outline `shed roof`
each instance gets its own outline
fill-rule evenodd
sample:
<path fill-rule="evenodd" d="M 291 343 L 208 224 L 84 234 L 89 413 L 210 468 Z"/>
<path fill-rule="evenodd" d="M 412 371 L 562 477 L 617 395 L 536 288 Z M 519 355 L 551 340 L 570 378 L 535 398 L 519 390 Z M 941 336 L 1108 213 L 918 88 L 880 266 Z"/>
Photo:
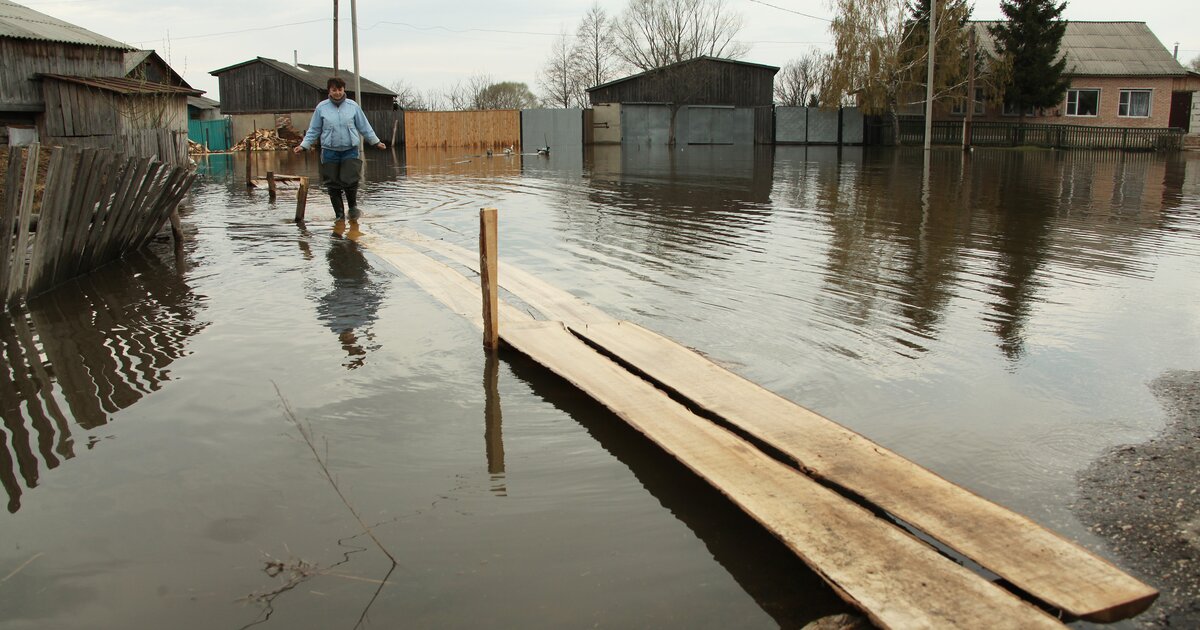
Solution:
<path fill-rule="evenodd" d="M 760 68 L 770 70 L 774 73 L 779 71 L 779 67 L 772 66 L 730 59 L 707 56 L 702 56 L 678 62 L 625 77 L 585 89 L 589 92 L 656 73 L 705 60 Z"/>
<path fill-rule="evenodd" d="M 38 78 L 55 80 L 82 85 L 125 95 L 154 95 L 169 94 L 192 96 L 202 95 L 204 91 L 155 82 L 118 77 L 87 77 L 51 74 L 37 74 Z"/>
<path fill-rule="evenodd" d="M 1188 72 L 1171 54 L 1144 22 L 1102 22 L 1068 21 L 1060 50 L 1067 60 L 1066 74 L 1078 76 L 1184 76 Z M 974 23 L 983 49 L 990 54 L 995 54 L 995 43 L 987 28 L 998 21 L 979 21 Z"/>
<path fill-rule="evenodd" d="M 187 96 L 187 106 L 205 110 L 212 109 L 216 109 L 220 107 L 220 103 L 218 101 L 201 96 Z"/>
<path fill-rule="evenodd" d="M 186 87 L 191 87 L 156 51 L 152 50 L 141 50 L 127 51 L 124 56 L 125 70 L 125 76 L 128 77 L 144 62 L 149 59 L 155 60 L 165 68 L 174 84 Z"/>
<path fill-rule="evenodd" d="M 0 0 L 0 37 L 78 44 L 125 50 L 133 50 L 132 46 L 112 39 L 7 0 Z"/>
<path fill-rule="evenodd" d="M 334 75 L 334 68 L 307 64 L 294 65 L 264 57 L 259 57 L 250 60 L 215 70 L 209 72 L 214 77 L 231 70 L 255 63 L 261 63 L 278 71 L 293 77 L 321 91 L 326 89 L 328 79 Z M 379 84 L 362 77 L 362 92 L 366 94 L 377 94 L 395 97 L 396 93 Z M 349 89 L 353 87 L 356 74 L 348 70 L 337 70 L 337 75 L 345 80 Z"/>

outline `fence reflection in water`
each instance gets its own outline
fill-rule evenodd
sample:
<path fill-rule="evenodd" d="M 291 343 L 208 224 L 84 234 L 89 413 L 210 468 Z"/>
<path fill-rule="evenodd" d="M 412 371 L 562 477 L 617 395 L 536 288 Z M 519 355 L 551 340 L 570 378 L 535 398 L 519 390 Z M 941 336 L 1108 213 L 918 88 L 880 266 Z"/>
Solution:
<path fill-rule="evenodd" d="M 0 317 L 0 353 L 5 357 L 0 372 L 0 414 L 4 422 L 0 434 L 0 483 L 8 495 L 7 508 L 11 514 L 19 510 L 24 489 L 36 488 L 43 470 L 52 470 L 77 455 L 74 432 L 91 430 L 109 422 L 114 415 L 157 390 L 170 378 L 170 365 L 185 354 L 188 341 L 208 325 L 196 319 L 202 302 L 170 268 L 148 253 L 128 256 L 124 265 L 112 265 L 31 301 L 27 309 L 15 309 Z"/>

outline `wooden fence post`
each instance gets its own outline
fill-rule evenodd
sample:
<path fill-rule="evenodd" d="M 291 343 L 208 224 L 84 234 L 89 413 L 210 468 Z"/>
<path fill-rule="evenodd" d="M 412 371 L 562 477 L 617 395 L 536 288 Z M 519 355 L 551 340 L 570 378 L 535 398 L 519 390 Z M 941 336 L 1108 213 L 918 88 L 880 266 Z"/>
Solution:
<path fill-rule="evenodd" d="M 246 187 L 252 187 L 252 178 L 251 145 L 250 139 L 247 139 L 246 150 Z"/>
<path fill-rule="evenodd" d="M 295 223 L 303 223 L 305 219 L 306 205 L 308 191 L 309 185 L 307 176 L 301 176 L 297 196 L 297 202 L 295 216 Z"/>
<path fill-rule="evenodd" d="M 275 180 L 274 176 L 274 172 L 269 170 L 266 174 L 268 186 L 269 198 L 270 201 L 275 201 L 277 193 Z"/>
<path fill-rule="evenodd" d="M 490 350 L 497 350 L 499 343 L 498 326 L 498 288 L 497 284 L 498 274 L 497 241 L 497 210 L 493 208 L 481 208 L 480 213 L 480 268 L 483 303 L 483 345 Z"/>

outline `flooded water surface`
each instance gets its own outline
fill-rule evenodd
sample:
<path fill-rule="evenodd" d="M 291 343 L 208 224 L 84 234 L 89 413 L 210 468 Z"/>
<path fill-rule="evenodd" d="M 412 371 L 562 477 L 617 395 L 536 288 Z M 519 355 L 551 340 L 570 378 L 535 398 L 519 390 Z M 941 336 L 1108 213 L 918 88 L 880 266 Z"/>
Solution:
<path fill-rule="evenodd" d="M 182 210 L 188 242 L 177 254 L 167 241 L 42 296 L 0 321 L 0 484 L 0 628 L 657 627 L 716 628 L 795 627 L 848 609 L 801 561 L 722 497 L 590 399 L 515 352 L 488 357 L 476 330 L 371 251 L 372 243 L 400 242 L 408 229 L 474 250 L 480 206 L 500 208 L 500 257 L 618 317 L 653 329 L 973 490 L 1112 557 L 1072 514 L 1076 474 L 1107 449 L 1154 436 L 1165 420 L 1146 384 L 1169 369 L 1200 369 L 1200 159 L 1188 155 L 938 150 L 925 165 L 922 152 L 798 147 L 594 148 L 582 155 L 468 157 L 457 152 L 371 153 L 358 227 L 336 227 L 324 196 L 312 193 L 303 227 L 291 222 L 296 194 L 247 190 L 242 156 L 209 156 Z M 316 175 L 312 156 L 255 155 L 255 171 Z"/>

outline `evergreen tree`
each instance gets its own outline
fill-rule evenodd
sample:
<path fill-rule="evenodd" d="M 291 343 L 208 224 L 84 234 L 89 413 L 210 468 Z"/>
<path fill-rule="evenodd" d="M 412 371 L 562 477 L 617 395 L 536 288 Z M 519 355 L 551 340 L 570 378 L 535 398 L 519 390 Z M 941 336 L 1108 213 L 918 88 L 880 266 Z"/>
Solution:
<path fill-rule="evenodd" d="M 1057 5 L 1051 0 L 1002 0 L 1001 9 L 1007 19 L 988 28 L 995 40 L 997 53 L 1008 62 L 1010 75 L 1003 89 L 1005 104 L 1019 109 L 1023 120 L 1028 107 L 1052 107 L 1061 103 L 1070 81 L 1063 76 L 1067 61 L 1060 56 L 1060 45 L 1068 22 L 1060 19 L 1066 7 L 1066 2 Z"/>

